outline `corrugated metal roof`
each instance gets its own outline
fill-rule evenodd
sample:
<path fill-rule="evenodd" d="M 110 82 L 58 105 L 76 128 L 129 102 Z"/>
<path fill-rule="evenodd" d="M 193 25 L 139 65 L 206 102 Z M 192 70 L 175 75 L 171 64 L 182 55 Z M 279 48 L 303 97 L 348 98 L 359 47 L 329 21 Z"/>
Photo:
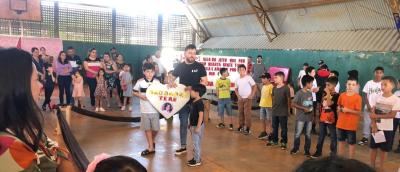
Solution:
<path fill-rule="evenodd" d="M 295 49 L 318 50 L 328 50 L 351 51 L 376 51 L 380 52 L 389 51 L 400 51 L 400 34 L 394 29 L 382 29 L 378 30 L 370 30 L 348 31 L 324 32 L 294 33 L 281 34 L 271 42 L 268 42 L 267 36 L 247 36 L 225 37 L 215 37 L 211 38 L 203 44 L 202 48 L 241 49 Z"/>
<path fill-rule="evenodd" d="M 307 8 L 284 11 L 274 12 L 270 14 L 274 20 L 274 24 L 278 27 L 281 33 L 298 32 L 332 31 L 369 29 L 378 29 L 395 28 L 391 10 L 388 4 L 383 0 L 364 0 L 360 1 L 355 1 Z"/>
<path fill-rule="evenodd" d="M 213 1 L 208 1 L 203 3 L 199 3 L 190 5 L 195 12 L 198 18 L 201 18 L 215 16 L 223 16 L 238 12 L 238 11 L 242 11 L 251 10 L 250 6 L 246 1 L 242 0 L 215 0 Z"/>
<path fill-rule="evenodd" d="M 288 5 L 299 3 L 314 2 L 321 1 L 319 0 L 261 0 L 263 1 L 259 1 L 266 7 L 272 7 Z"/>
<path fill-rule="evenodd" d="M 275 27 L 279 33 L 306 32 L 344 31 L 349 30 L 376 29 L 390 29 L 395 27 L 389 4 L 384 0 L 359 0 L 349 2 L 298 9 L 284 11 L 272 12 L 269 15 Z M 206 20 L 202 20 L 205 26 L 212 36 L 229 36 L 258 35 L 265 34 L 262 29 L 255 15 L 243 15 L 245 16 L 226 17 Z M 190 5 L 198 18 L 221 16 L 243 12 L 252 10 L 246 0 L 215 0 Z M 265 7 L 272 6 L 280 6 L 289 4 L 316 1 L 314 0 L 264 0 Z"/>
<path fill-rule="evenodd" d="M 239 36 L 248 35 L 246 36 L 253 35 L 265 35 L 265 34 L 255 15 L 246 15 L 242 16 L 232 17 L 218 19 L 208 20 L 204 20 L 203 23 L 212 36 Z"/>

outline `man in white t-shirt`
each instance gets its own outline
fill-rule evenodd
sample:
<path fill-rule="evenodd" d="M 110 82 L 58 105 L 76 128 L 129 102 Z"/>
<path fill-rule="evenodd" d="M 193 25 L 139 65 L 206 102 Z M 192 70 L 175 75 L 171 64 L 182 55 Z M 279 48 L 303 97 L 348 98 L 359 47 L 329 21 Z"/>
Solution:
<path fill-rule="evenodd" d="M 159 80 L 154 78 L 154 65 L 146 62 L 143 66 L 143 73 L 145 77 L 138 80 L 135 85 L 133 89 L 134 91 L 134 95 L 140 98 L 141 123 L 141 128 L 145 133 L 146 139 L 148 143 L 148 148 L 141 152 L 141 155 L 144 156 L 149 155 L 155 153 L 155 142 L 154 138 L 156 137 L 157 133 L 160 129 L 159 118 L 159 113 L 148 100 L 146 96 L 146 92 L 148 87 L 152 84 L 160 84 Z"/>
<path fill-rule="evenodd" d="M 302 88 L 301 79 L 305 74 L 306 76 L 306 72 L 305 71 L 308 66 L 309 68 L 309 64 L 308 63 L 304 63 L 303 66 L 302 70 L 300 70 L 298 75 L 297 80 L 298 86 Z"/>
<path fill-rule="evenodd" d="M 393 124 L 394 124 L 393 120 L 396 115 L 396 112 L 400 111 L 400 99 L 396 96 L 392 92 L 396 85 L 396 79 L 391 76 L 386 76 L 382 78 L 381 85 L 382 83 L 381 89 L 382 95 L 376 97 L 375 104 L 372 108 L 372 111 L 370 115 L 372 130 L 371 128 L 372 136 L 370 141 L 371 165 L 372 167 L 377 169 L 377 171 L 383 171 L 385 160 L 388 152 L 392 151 L 392 147 L 394 139 L 394 133 L 395 133 Z M 379 130 L 384 139 L 380 139 L 375 135 L 379 135 Z M 376 161 L 378 154 L 379 149 L 379 165 L 376 165 Z"/>
<path fill-rule="evenodd" d="M 256 84 L 252 77 L 248 75 L 247 76 L 246 66 L 242 64 L 238 66 L 238 70 L 241 77 L 237 79 L 235 83 L 236 85 L 235 92 L 238 99 L 239 122 L 239 126 L 237 130 L 238 132 L 242 132 L 246 135 L 250 134 L 251 120 L 251 113 L 252 101 L 254 97 L 257 90 Z"/>
<path fill-rule="evenodd" d="M 164 82 L 164 81 L 167 71 L 161 61 L 161 50 L 157 50 L 154 55 L 155 56 L 152 56 L 153 61 L 158 64 L 158 72 L 155 77 L 159 79 L 163 84 Z"/>
<path fill-rule="evenodd" d="M 374 107 L 376 103 L 378 96 L 379 98 L 382 94 L 381 87 L 381 80 L 384 74 L 384 69 L 381 67 L 376 67 L 374 71 L 374 79 L 367 82 L 364 87 L 363 90 L 363 102 L 365 102 L 365 107 L 363 115 L 363 138 L 359 141 L 358 145 L 364 145 L 368 143 L 368 139 L 370 135 L 370 133 L 371 127 L 370 129 L 371 121 L 369 115 L 370 115 L 372 107 Z"/>

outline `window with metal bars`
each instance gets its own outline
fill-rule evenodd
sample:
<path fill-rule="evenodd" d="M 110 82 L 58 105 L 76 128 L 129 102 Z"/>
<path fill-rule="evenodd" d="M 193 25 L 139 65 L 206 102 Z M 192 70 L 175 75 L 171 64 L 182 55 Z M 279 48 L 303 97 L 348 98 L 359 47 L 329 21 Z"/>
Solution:
<path fill-rule="evenodd" d="M 157 32 L 158 16 L 145 16 L 143 15 L 129 16 L 117 13 L 116 18 L 116 43 L 127 44 L 153 45 L 157 45 Z"/>
<path fill-rule="evenodd" d="M 163 32 L 162 39 L 162 46 L 165 47 L 175 47 L 180 48 L 185 47 L 193 42 L 193 30 L 191 25 L 189 21 L 186 16 L 180 15 L 171 15 L 169 16 L 163 16 L 163 20 L 162 31 Z"/>
<path fill-rule="evenodd" d="M 59 31 L 59 37 L 64 40 L 70 40 L 90 42 L 101 42 L 112 43 L 112 10 L 111 8 L 59 2 L 59 13 L 58 17 Z M 117 10 L 116 17 L 116 43 L 124 44 L 157 45 L 157 32 L 158 16 L 137 15 L 131 16 L 121 13 Z M 0 34 L 9 35 L 18 35 L 42 37 L 55 37 L 54 18 L 55 11 L 54 6 L 54 0 L 41 0 L 42 12 L 42 22 L 22 21 L 0 19 Z M 162 27 L 162 47 L 168 47 L 179 48 L 184 47 L 188 44 L 192 43 L 192 36 L 193 31 L 191 25 L 186 16 L 180 15 L 164 15 Z"/>
<path fill-rule="evenodd" d="M 60 3 L 59 6 L 59 34 L 61 39 L 66 40 L 72 40 L 90 42 L 105 42 L 112 43 L 112 8 L 105 8 L 88 6 L 76 5 L 72 4 Z"/>

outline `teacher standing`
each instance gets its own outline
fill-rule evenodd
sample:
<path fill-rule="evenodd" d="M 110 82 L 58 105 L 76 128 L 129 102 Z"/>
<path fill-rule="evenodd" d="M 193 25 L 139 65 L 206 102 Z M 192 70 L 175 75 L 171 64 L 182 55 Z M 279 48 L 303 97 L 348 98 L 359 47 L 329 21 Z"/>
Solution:
<path fill-rule="evenodd" d="M 97 84 L 96 76 L 100 69 L 104 67 L 103 66 L 100 60 L 97 56 L 97 50 L 94 48 L 93 48 L 89 50 L 89 54 L 87 58 L 85 59 L 84 64 L 84 68 L 86 72 L 86 80 L 88 84 L 90 92 L 90 99 L 92 107 L 96 106 L 95 105 L 95 96 L 94 94 Z"/>
<path fill-rule="evenodd" d="M 206 86 L 208 85 L 207 74 L 205 68 L 201 63 L 195 61 L 196 57 L 196 46 L 190 43 L 185 49 L 184 53 L 185 61 L 177 65 L 172 74 L 171 81 L 169 82 L 171 87 L 174 85 L 176 78 L 179 78 L 179 82 L 184 85 L 190 90 L 192 86 L 200 83 Z M 180 155 L 186 152 L 187 138 L 188 120 L 190 109 L 191 100 L 179 111 L 180 127 L 180 136 L 181 148 L 175 151 L 175 155 Z"/>

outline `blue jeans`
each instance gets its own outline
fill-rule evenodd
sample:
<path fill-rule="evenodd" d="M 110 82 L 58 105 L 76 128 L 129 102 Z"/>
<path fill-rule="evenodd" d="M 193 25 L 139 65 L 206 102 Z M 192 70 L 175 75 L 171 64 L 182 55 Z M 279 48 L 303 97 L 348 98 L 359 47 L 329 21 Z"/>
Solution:
<path fill-rule="evenodd" d="M 197 126 L 192 126 L 190 127 L 190 131 L 192 136 L 192 140 L 194 147 L 194 154 L 193 152 L 194 159 L 196 162 L 200 162 L 201 160 L 201 142 L 204 130 L 204 124 L 202 124 L 201 127 L 200 132 L 198 133 L 195 132 L 195 130 Z"/>
<path fill-rule="evenodd" d="M 322 154 L 322 151 L 325 137 L 327 133 L 327 129 L 329 130 L 331 143 L 330 144 L 330 148 L 331 154 L 336 154 L 337 152 L 337 142 L 336 125 L 334 124 L 329 124 L 321 122 L 320 123 L 319 125 L 320 131 L 316 148 L 316 153 L 318 154 Z"/>
<path fill-rule="evenodd" d="M 304 150 L 305 152 L 309 152 L 310 151 L 311 143 L 311 137 L 312 121 L 305 122 L 303 121 L 296 121 L 295 130 L 294 143 L 293 150 L 299 150 L 300 142 L 300 137 L 303 132 L 304 127 L 306 129 L 305 136 L 305 141 Z"/>
<path fill-rule="evenodd" d="M 370 112 L 367 111 L 369 110 L 365 107 L 363 114 L 363 137 L 365 138 L 369 138 L 371 134 L 371 129 L 370 124 L 371 126 Z"/>
<path fill-rule="evenodd" d="M 281 134 L 282 140 L 281 138 L 281 143 L 287 143 L 287 125 L 288 117 L 286 116 L 273 116 L 272 119 L 272 123 L 273 133 L 272 140 L 275 144 L 276 143 L 278 142 L 278 138 L 279 124 L 281 128 Z"/>
<path fill-rule="evenodd" d="M 184 148 L 186 147 L 187 143 L 187 135 L 188 125 L 188 121 L 190 110 L 190 104 L 186 104 L 179 112 L 180 128 L 180 137 L 181 147 Z"/>
<path fill-rule="evenodd" d="M 218 114 L 221 118 L 223 121 L 224 117 L 224 110 L 226 109 L 227 114 L 228 116 L 232 116 L 232 105 L 231 107 L 232 102 L 230 98 L 225 98 L 223 99 L 218 99 Z"/>

